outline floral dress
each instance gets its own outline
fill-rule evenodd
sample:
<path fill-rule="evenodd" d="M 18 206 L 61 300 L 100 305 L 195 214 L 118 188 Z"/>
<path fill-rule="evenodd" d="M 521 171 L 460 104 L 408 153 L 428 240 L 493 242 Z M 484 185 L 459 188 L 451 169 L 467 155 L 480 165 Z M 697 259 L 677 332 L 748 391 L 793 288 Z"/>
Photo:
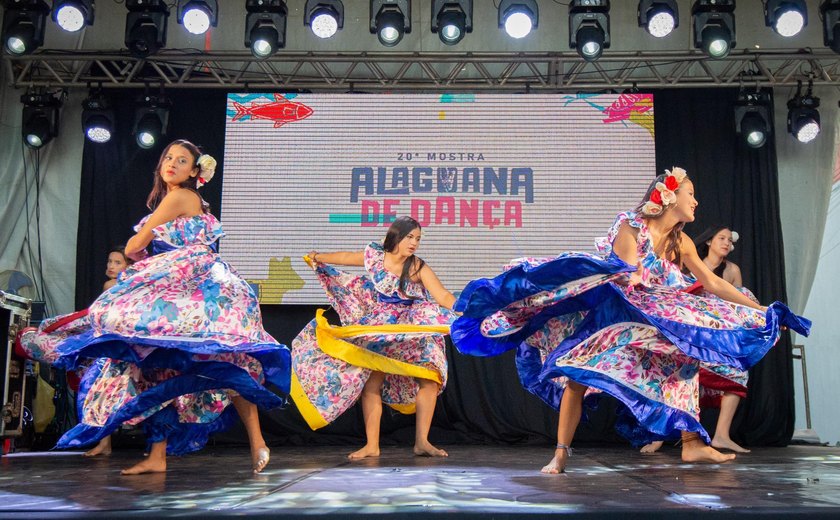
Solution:
<path fill-rule="evenodd" d="M 399 290 L 399 277 L 384 268 L 385 253 L 381 244 L 372 243 L 364 250 L 364 265 L 367 275 L 359 276 L 344 272 L 325 264 L 310 262 L 343 326 L 331 326 L 320 311 L 292 342 L 292 396 L 298 409 L 311 428 L 320 428 L 332 422 L 358 400 L 372 370 L 386 373 L 382 391 L 383 403 L 402 413 L 414 413 L 419 378 L 438 382 L 442 391 L 446 384 L 447 364 L 445 353 L 445 336 L 454 317 L 453 313 L 434 302 L 422 284 L 410 281 L 406 282 L 404 290 Z"/>
<path fill-rule="evenodd" d="M 600 254 L 566 253 L 552 259 L 529 259 L 512 264 L 496 278 L 470 281 L 454 306 L 464 314 L 452 324 L 452 340 L 461 352 L 476 355 L 494 355 L 515 348 L 517 369 L 523 386 L 557 410 L 568 379 L 615 397 L 624 405 L 616 428 L 636 445 L 683 431 L 694 431 L 710 441 L 699 421 L 699 372 L 701 363 L 744 371 L 759 361 L 778 340 L 782 324 L 807 336 L 811 322 L 792 313 L 777 301 L 765 313 L 752 308 L 687 292 L 693 280 L 680 272 L 677 266 L 656 256 L 645 220 L 633 212 L 619 214 L 607 237 L 596 244 Z M 614 254 L 611 246 L 624 222 L 638 230 L 637 252 L 642 283 L 629 288 L 612 282 L 634 270 Z"/>
<path fill-rule="evenodd" d="M 20 345 L 34 358 L 65 369 L 74 369 L 87 360 L 96 359 L 82 378 L 79 391 L 80 422 L 60 438 L 57 448 L 72 448 L 94 443 L 124 424 L 143 424 L 149 443 L 166 440 L 169 454 L 180 454 L 201 449 L 211 433 L 224 429 L 237 419 L 229 397 L 237 394 L 266 409 L 281 406 L 286 401 L 264 386 L 269 381 L 285 394 L 289 391 L 290 359 L 288 348 L 276 342 L 262 327 L 261 315 L 253 290 L 216 252 L 217 241 L 224 236 L 220 223 L 210 213 L 192 217 L 182 217 L 153 228 L 152 255 L 126 268 L 114 286 L 104 292 L 88 309 L 44 321 L 38 329 L 24 332 Z M 138 232 L 148 217 L 134 228 Z"/>

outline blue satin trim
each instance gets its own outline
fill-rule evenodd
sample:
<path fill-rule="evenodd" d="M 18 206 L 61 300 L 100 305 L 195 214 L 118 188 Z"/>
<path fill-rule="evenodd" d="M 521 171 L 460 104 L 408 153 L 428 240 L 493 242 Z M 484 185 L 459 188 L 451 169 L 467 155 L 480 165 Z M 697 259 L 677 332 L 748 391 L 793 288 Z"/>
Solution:
<path fill-rule="evenodd" d="M 175 246 L 161 240 L 152 240 L 149 246 L 152 255 L 156 255 L 180 249 L 185 246 Z M 219 242 L 218 240 L 207 246 L 209 249 L 215 253 L 218 253 Z"/>
<path fill-rule="evenodd" d="M 410 299 L 403 299 L 398 296 L 388 295 L 378 292 L 376 292 L 379 301 L 383 303 L 393 304 L 412 305 L 416 300 Z"/>
<path fill-rule="evenodd" d="M 123 423 L 164 402 L 189 393 L 212 390 L 231 389 L 258 406 L 269 409 L 285 405 L 285 400 L 269 391 L 252 378 L 245 370 L 225 362 L 207 361 L 194 363 L 182 374 L 162 382 L 135 397 L 113 413 L 102 427 L 79 424 L 64 434 L 57 444 L 56 448 L 76 448 L 97 442 L 114 431 Z M 166 452 L 176 455 L 199 449 L 205 444 L 209 435 L 225 428 L 234 422 L 236 416 L 226 410 L 215 420 L 209 423 L 178 423 L 175 408 L 168 407 L 143 421 L 153 419 L 146 430 L 153 442 L 165 439 L 173 445 Z"/>
<path fill-rule="evenodd" d="M 492 278 L 477 279 L 469 282 L 454 305 L 454 311 L 462 312 L 465 317 L 482 318 L 502 309 L 510 304 L 542 291 L 549 291 L 572 281 L 599 274 L 612 274 L 636 271 L 635 267 L 628 265 L 614 254 L 604 260 L 581 253 L 572 253 L 536 266 L 520 264 Z"/>
<path fill-rule="evenodd" d="M 92 330 L 66 339 L 56 351 L 62 356 L 53 364 L 58 368 L 69 369 L 75 368 L 83 359 L 105 357 L 134 363 L 143 369 L 170 368 L 180 371 L 188 370 L 193 364 L 206 362 L 193 360 L 192 354 L 219 354 L 233 352 L 246 353 L 262 363 L 265 379 L 275 385 L 284 393 L 288 393 L 290 387 L 291 361 L 290 352 L 286 346 L 274 344 L 243 344 L 235 346 L 227 346 L 210 339 L 199 341 L 186 341 L 173 338 L 137 337 L 127 337 L 116 334 L 105 334 L 94 338 Z M 144 358 L 140 357 L 130 345 L 136 345 L 156 347 L 154 351 Z"/>
<path fill-rule="evenodd" d="M 83 408 L 84 402 L 89 391 L 96 378 L 98 378 L 108 358 L 97 358 L 89 367 L 82 376 L 76 396 L 76 403 L 77 419 L 80 423 L 83 418 Z"/>

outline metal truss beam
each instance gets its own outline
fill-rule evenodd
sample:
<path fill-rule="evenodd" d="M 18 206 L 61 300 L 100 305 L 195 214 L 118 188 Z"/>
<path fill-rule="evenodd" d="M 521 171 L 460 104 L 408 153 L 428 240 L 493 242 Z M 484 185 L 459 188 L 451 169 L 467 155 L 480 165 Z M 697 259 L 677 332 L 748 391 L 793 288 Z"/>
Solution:
<path fill-rule="evenodd" d="M 720 60 L 712 60 L 694 51 L 607 53 L 594 63 L 584 62 L 576 53 L 546 52 L 505 53 L 393 53 L 282 52 L 261 61 L 244 52 L 199 52 L 171 50 L 140 60 L 120 52 L 97 51 L 71 52 L 44 50 L 28 56 L 3 58 L 14 87 L 84 88 L 94 85 L 106 88 L 140 88 L 153 85 L 168 88 L 204 88 L 234 90 L 391 91 L 399 90 L 434 91 L 577 91 L 636 88 L 729 87 L 743 85 L 770 87 L 795 85 L 798 80 L 812 79 L 815 85 L 840 86 L 840 56 L 827 49 L 797 51 L 785 50 L 745 51 Z"/>

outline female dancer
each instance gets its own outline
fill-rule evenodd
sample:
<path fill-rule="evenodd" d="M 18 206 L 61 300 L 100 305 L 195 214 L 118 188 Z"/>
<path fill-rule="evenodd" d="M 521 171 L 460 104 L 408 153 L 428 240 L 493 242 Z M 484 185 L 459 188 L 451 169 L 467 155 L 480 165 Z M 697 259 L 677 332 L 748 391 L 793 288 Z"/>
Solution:
<path fill-rule="evenodd" d="M 371 243 L 364 251 L 326 253 L 310 252 L 306 260 L 314 269 L 342 323 L 343 327 L 331 327 L 319 310 L 316 319 L 309 323 L 292 343 L 292 398 L 313 430 L 327 425 L 361 398 L 367 442 L 365 446 L 349 455 L 351 460 L 380 456 L 379 433 L 383 402 L 403 413 L 417 413 L 414 453 L 421 456 L 448 456 L 445 451 L 432 445 L 427 439 L 437 397 L 446 384 L 447 371 L 444 338 L 454 317 L 451 308 L 456 298 L 443 286 L 429 265 L 415 255 L 420 243 L 422 230 L 418 222 L 409 217 L 399 217 L 390 225 L 383 244 Z M 329 265 L 364 266 L 367 276 L 355 276 L 335 269 Z"/>
<path fill-rule="evenodd" d="M 126 256 L 124 246 L 115 246 L 109 250 L 105 273 L 107 278 L 103 285 L 103 292 L 108 290 L 116 284 L 118 276 L 129 266 L 134 262 Z M 83 454 L 86 458 L 101 455 L 110 455 L 112 451 L 111 440 L 111 436 L 107 435 L 101 439 L 97 445 Z M 82 365 L 81 370 L 76 371 L 79 375 L 74 375 L 78 382 L 83 375 L 83 373 L 91 367 Z M 77 403 L 77 409 L 82 411 L 84 402 L 80 399 Z M 107 362 L 107 358 L 101 358 L 94 361 L 94 364 Z M 76 386 L 77 397 L 82 397 Z"/>
<path fill-rule="evenodd" d="M 452 325 L 452 338 L 459 350 L 476 355 L 492 355 L 517 347 L 517 368 L 526 388 L 560 410 L 557 444 L 553 459 L 541 470 L 547 474 L 564 471 L 572 438 L 580 419 L 583 399 L 589 387 L 612 395 L 625 405 L 620 429 L 624 435 L 636 441 L 683 431 L 682 459 L 687 462 L 721 462 L 733 459 L 708 446 L 708 436 L 699 423 L 698 374 L 700 361 L 728 365 L 743 370 L 756 363 L 776 341 L 784 324 L 806 335 L 811 323 L 794 315 L 780 302 L 764 309 L 710 271 L 697 254 L 694 244 L 681 232 L 685 223 L 695 220 L 694 186 L 683 170 L 676 168 L 654 180 L 636 211 L 619 214 L 606 239 L 597 244 L 603 257 L 572 252 L 547 261 L 526 261 L 493 279 L 470 282 L 454 307 L 464 314 Z M 715 298 L 707 298 L 682 291 L 691 285 L 678 266 L 686 266 Z"/>
<path fill-rule="evenodd" d="M 166 471 L 166 453 L 179 454 L 201 449 L 210 434 L 230 425 L 235 416 L 228 406 L 232 403 L 245 425 L 249 437 L 253 472 L 262 471 L 270 457 L 261 434 L 255 404 L 268 408 L 281 406 L 284 401 L 262 385 L 267 380 L 288 392 L 289 378 L 289 351 L 263 330 L 259 308 L 252 290 L 215 252 L 223 231 L 196 189 L 213 177 L 216 161 L 188 141 L 178 140 L 165 147 L 154 173 L 154 185 L 146 203 L 153 212 L 141 221 L 125 248 L 129 257 L 139 260 L 86 310 L 44 322 L 38 331 L 27 330 L 20 339 L 20 346 L 33 357 L 67 369 L 77 365 L 81 358 L 110 358 L 99 371 L 89 370 L 81 384 L 85 393 L 82 422 L 59 439 L 58 447 L 73 447 L 96 442 L 125 422 L 142 422 L 151 447 L 149 458 L 122 472 L 127 475 Z M 151 246 L 152 257 L 146 255 L 146 246 Z"/>
<path fill-rule="evenodd" d="M 741 399 L 746 397 L 747 392 L 748 372 L 725 365 L 702 363 L 699 375 L 701 408 L 711 407 L 720 409 L 719 415 L 711 445 L 719 449 L 726 449 L 739 453 L 747 453 L 751 452 L 733 441 L 730 436 L 731 425 Z M 694 242 L 699 256 L 703 259 L 704 264 L 716 275 L 733 285 L 754 302 L 759 302 L 750 291 L 742 286 L 742 276 L 739 266 L 727 259 L 738 239 L 738 234 L 723 226 L 707 228 Z M 659 450 L 663 444 L 663 440 L 656 440 L 646 445 L 641 449 L 641 453 L 653 453 Z M 703 291 L 704 296 L 713 296 Z"/>

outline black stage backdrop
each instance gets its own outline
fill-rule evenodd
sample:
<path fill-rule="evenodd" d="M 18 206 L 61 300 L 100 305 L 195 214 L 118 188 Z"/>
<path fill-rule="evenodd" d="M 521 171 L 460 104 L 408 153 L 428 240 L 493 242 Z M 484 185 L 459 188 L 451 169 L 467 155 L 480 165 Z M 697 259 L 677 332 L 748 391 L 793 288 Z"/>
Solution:
<path fill-rule="evenodd" d="M 742 267 L 745 282 L 763 302 L 785 299 L 784 262 L 779 213 L 775 151 L 772 138 L 762 150 L 749 150 L 735 138 L 733 112 L 736 90 L 675 90 L 655 92 L 657 171 L 676 165 L 684 166 L 695 182 L 699 206 L 698 221 L 686 230 L 694 236 L 713 222 L 731 226 L 742 235 L 732 259 Z M 164 145 L 175 138 L 190 139 L 219 160 L 216 178 L 201 191 L 215 214 L 225 220 L 221 195 L 226 97 L 224 91 L 169 91 L 174 104 L 170 114 L 168 138 L 151 150 L 139 150 L 131 136 L 134 100 L 142 92 L 126 91 L 111 92 L 117 112 L 118 130 L 112 142 L 99 146 L 86 142 L 83 157 L 77 255 L 76 308 L 87 307 L 102 289 L 108 247 L 124 243 L 131 235 L 131 227 L 146 213 L 145 200 L 152 186 L 152 173 Z M 461 355 L 448 344 L 449 385 L 438 400 L 430 440 L 442 444 L 475 443 L 550 444 L 555 437 L 557 414 L 520 387 L 511 352 L 495 358 L 477 358 Z M 792 366 L 788 336 L 751 372 L 750 395 L 740 408 L 733 426 L 734 440 L 751 445 L 785 445 L 791 438 L 794 420 Z M 328 427 L 312 433 L 291 403 L 284 409 L 261 413 L 262 428 L 269 444 L 359 444 L 364 436 L 360 405 L 353 408 Z M 313 305 L 262 306 L 265 329 L 287 346 L 314 314 Z M 623 442 L 613 431 L 616 403 L 606 398 L 577 432 L 576 442 Z M 385 409 L 382 422 L 382 444 L 410 446 L 414 433 L 414 418 Z M 246 443 L 242 427 L 215 437 L 217 443 Z M 714 428 L 714 410 L 703 414 L 707 428 Z"/>

